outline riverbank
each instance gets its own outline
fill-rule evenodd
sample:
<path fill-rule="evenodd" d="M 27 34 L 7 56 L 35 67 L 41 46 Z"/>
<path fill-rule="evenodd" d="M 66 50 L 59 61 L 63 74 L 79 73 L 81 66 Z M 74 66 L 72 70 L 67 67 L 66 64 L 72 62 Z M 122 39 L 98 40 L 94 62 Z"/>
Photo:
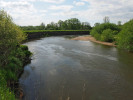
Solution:
<path fill-rule="evenodd" d="M 28 46 L 23 45 L 19 45 L 15 48 L 17 49 L 12 50 L 9 56 L 8 55 L 8 60 L 6 65 L 4 65 L 0 66 L 0 100 L 15 100 L 22 99 L 23 95 L 23 91 L 20 86 L 19 83 L 19 79 L 21 75 L 24 71 L 24 66 L 29 63 L 30 63 L 31 60 L 30 57 L 32 53 L 28 50 Z"/>
<path fill-rule="evenodd" d="M 88 30 L 33 30 L 29 31 L 25 31 L 25 32 L 27 35 L 27 39 L 30 40 L 40 38 L 51 36 L 58 36 L 71 35 L 89 35 L 90 33 L 90 31 Z"/>
<path fill-rule="evenodd" d="M 101 44 L 111 46 L 115 46 L 115 47 L 117 46 L 113 43 L 106 42 L 98 41 L 93 37 L 89 35 L 90 36 L 80 36 L 70 39 L 73 40 L 77 40 L 86 41 L 90 41 Z"/>

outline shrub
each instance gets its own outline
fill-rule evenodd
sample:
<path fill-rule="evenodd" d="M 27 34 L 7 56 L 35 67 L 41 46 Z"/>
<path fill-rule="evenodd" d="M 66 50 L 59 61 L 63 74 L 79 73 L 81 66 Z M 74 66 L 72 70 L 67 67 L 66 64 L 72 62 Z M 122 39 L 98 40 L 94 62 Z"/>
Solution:
<path fill-rule="evenodd" d="M 113 31 L 111 29 L 107 29 L 103 31 L 101 37 L 101 41 L 109 42 L 113 42 L 114 40 Z"/>
<path fill-rule="evenodd" d="M 23 50 L 28 50 L 28 46 L 24 45 L 20 45 L 20 48 Z"/>
<path fill-rule="evenodd" d="M 133 20 L 130 20 L 130 21 L 124 24 L 122 28 L 122 31 L 118 34 L 117 39 L 117 43 L 119 48 L 125 49 L 129 51 L 133 51 Z"/>
<path fill-rule="evenodd" d="M 116 24 L 110 23 L 104 23 L 102 24 L 96 25 L 92 30 L 90 34 L 93 36 L 98 40 L 109 42 L 112 42 L 116 39 L 114 38 L 116 34 L 117 35 L 119 33 L 120 29 Z"/>
<path fill-rule="evenodd" d="M 4 71 L 0 69 L 0 100 L 15 100 L 15 95 L 10 91 L 11 90 L 6 87 L 5 73 L 5 71 Z"/>
<path fill-rule="evenodd" d="M 22 42 L 21 41 L 25 39 L 25 35 L 24 34 L 19 28 L 16 24 L 13 23 L 12 19 L 5 11 L 1 10 L 0 11 L 0 58 L 1 66 L 4 66 L 6 63 L 7 65 L 8 57 L 13 50 L 17 48 L 15 47 Z"/>

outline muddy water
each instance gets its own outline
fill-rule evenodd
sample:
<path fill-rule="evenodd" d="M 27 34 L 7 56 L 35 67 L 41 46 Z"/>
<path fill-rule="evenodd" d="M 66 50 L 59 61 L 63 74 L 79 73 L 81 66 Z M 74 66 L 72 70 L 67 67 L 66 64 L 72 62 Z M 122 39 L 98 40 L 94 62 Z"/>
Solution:
<path fill-rule="evenodd" d="M 87 41 L 80 41 L 70 40 L 63 37 L 49 37 L 47 38 L 43 38 L 39 40 L 28 42 L 26 44 L 33 53 L 32 60 L 30 64 L 25 67 L 24 72 L 20 79 L 20 84 L 24 91 L 24 96 L 23 100 L 133 100 L 133 54 L 123 51 L 121 51 L 113 47 L 106 46 Z"/>

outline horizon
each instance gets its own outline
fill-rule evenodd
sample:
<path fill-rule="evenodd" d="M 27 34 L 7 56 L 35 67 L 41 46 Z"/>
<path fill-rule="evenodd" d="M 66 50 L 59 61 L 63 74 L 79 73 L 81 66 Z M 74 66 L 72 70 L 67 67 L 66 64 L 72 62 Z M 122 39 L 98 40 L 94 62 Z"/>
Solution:
<path fill-rule="evenodd" d="M 72 0 L 74 1 L 68 0 L 0 0 L 0 9 L 4 9 L 13 19 L 13 20 L 17 25 L 24 26 L 30 26 L 28 25 L 35 26 L 39 25 L 43 22 L 45 25 L 50 23 L 51 22 L 58 22 L 58 20 L 62 20 L 63 21 L 72 18 L 76 18 L 80 20 L 82 22 L 89 22 L 92 27 L 97 22 L 101 23 L 103 22 L 103 18 L 107 15 L 110 19 L 111 24 L 112 23 L 116 23 L 121 20 L 122 24 L 132 19 L 133 15 L 133 11 L 132 4 L 133 6 L 133 1 L 122 0 L 120 1 L 111 0 L 109 1 L 105 0 L 101 0 L 99 3 L 98 0 Z"/>

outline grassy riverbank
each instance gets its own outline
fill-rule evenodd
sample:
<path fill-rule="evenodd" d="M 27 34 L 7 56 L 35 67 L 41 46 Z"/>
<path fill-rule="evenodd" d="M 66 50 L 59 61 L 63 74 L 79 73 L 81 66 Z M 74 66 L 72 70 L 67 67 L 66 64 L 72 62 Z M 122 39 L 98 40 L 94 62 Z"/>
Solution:
<path fill-rule="evenodd" d="M 12 51 L 10 55 L 8 57 L 8 63 L 6 65 L 2 66 L 0 66 L 0 100 L 15 100 L 15 97 L 19 98 L 20 96 L 21 94 L 22 96 L 22 91 L 20 89 L 18 81 L 19 78 L 24 69 L 23 66 L 29 62 L 30 62 L 30 56 L 31 54 L 29 50 L 28 52 L 28 47 L 23 45 L 18 45 L 20 46 L 16 47 L 16 50 Z"/>
<path fill-rule="evenodd" d="M 30 58 L 31 52 L 29 51 L 27 46 L 21 45 L 22 41 L 25 40 L 26 36 L 15 23 L 13 23 L 12 19 L 5 11 L 1 10 L 0 11 L 0 46 L 0 100 L 15 100 L 16 95 L 17 96 L 19 97 L 20 93 L 18 80 L 20 76 L 23 71 L 23 66 L 29 62 L 30 60 Z"/>

